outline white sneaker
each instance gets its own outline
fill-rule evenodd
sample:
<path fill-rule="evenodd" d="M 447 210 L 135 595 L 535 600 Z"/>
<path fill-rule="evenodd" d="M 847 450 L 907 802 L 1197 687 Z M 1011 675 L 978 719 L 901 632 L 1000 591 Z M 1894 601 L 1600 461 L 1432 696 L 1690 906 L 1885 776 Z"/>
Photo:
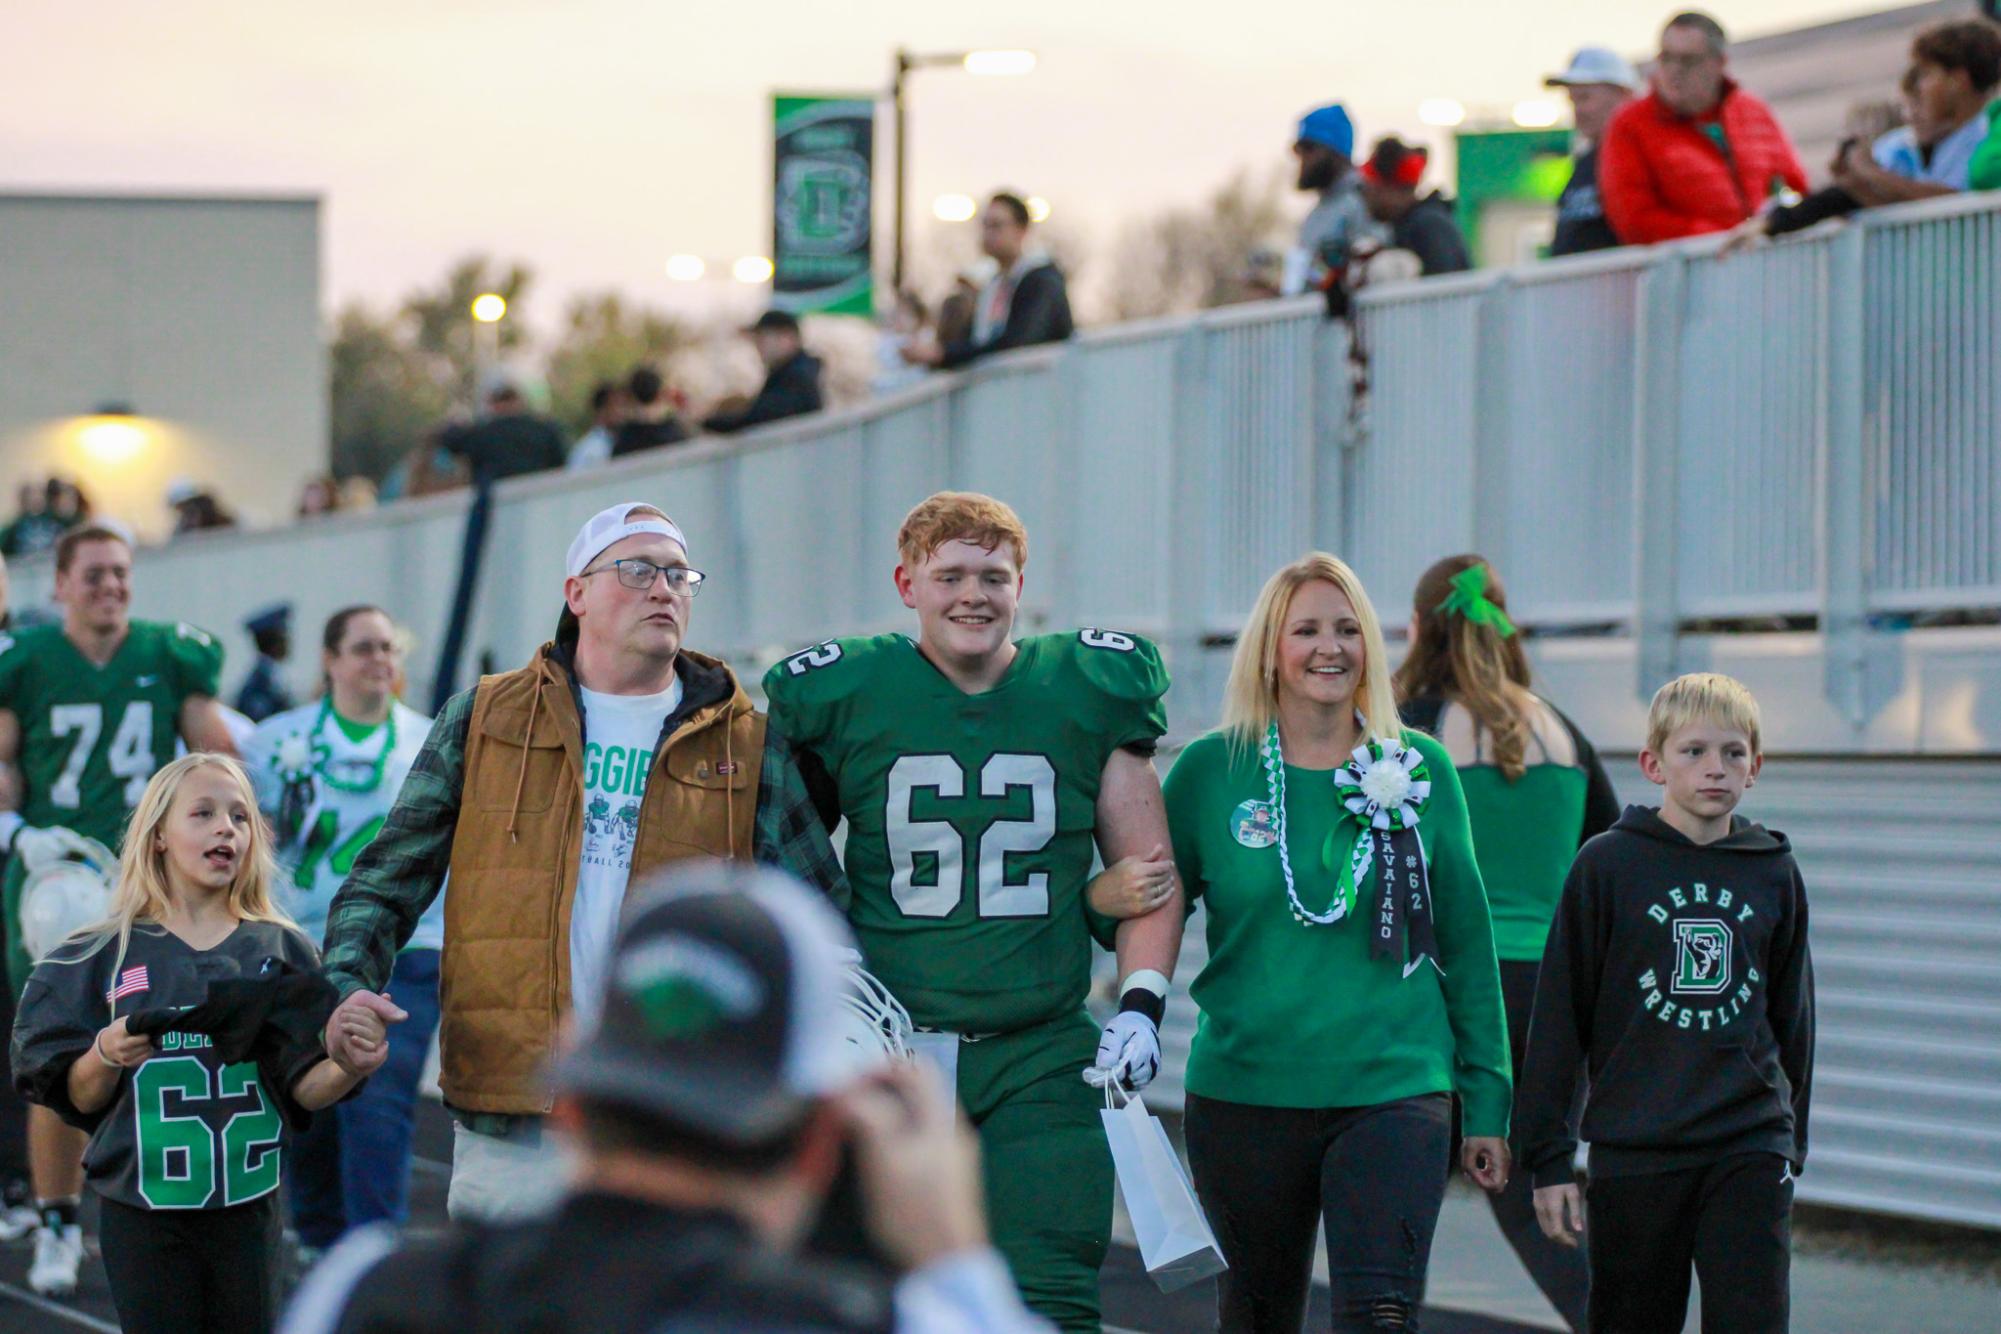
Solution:
<path fill-rule="evenodd" d="M 0 1208 L 0 1243 L 14 1242 L 34 1231 L 40 1225 L 40 1215 L 32 1206 L 24 1204 Z"/>
<path fill-rule="evenodd" d="M 79 1271 L 84 1249 L 82 1231 L 80 1225 L 70 1224 L 57 1228 L 44 1225 L 36 1228 L 33 1259 L 27 1277 L 28 1286 L 36 1294 L 47 1297 L 65 1297 L 73 1294 L 78 1286 Z"/>

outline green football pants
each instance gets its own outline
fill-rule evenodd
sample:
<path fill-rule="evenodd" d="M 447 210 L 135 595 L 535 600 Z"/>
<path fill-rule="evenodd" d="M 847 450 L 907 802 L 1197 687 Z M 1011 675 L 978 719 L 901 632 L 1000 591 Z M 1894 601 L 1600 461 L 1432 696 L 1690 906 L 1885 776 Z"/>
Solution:
<path fill-rule="evenodd" d="M 1008 1263 L 1027 1306 L 1067 1331 L 1099 1331 L 1099 1273 L 1110 1244 L 1114 1170 L 1102 1121 L 1103 1093 L 1082 1082 L 1081 1074 L 1094 1058 L 1100 1028 L 1082 1011 L 1028 1029 L 959 1044 L 958 1094 L 981 1139 L 987 1209 L 994 1243 Z"/>

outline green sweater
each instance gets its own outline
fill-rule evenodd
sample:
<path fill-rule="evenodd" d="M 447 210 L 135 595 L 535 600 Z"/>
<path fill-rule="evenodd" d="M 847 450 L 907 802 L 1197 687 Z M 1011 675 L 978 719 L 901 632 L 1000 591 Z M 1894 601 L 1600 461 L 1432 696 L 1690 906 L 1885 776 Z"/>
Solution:
<path fill-rule="evenodd" d="M 1463 1101 L 1466 1135 L 1507 1135 L 1512 1088 L 1507 1031 L 1487 902 L 1474 855 L 1465 803 L 1451 759 L 1433 738 L 1405 732 L 1427 760 L 1433 788 L 1418 827 L 1427 855 L 1442 976 L 1425 966 L 1405 978 L 1400 963 L 1370 959 L 1366 926 L 1369 883 L 1358 886 L 1358 912 L 1331 926 L 1302 925 L 1292 915 L 1275 846 L 1247 847 L 1234 835 L 1242 820 L 1268 801 L 1267 782 L 1255 750 L 1237 751 L 1213 731 L 1184 750 L 1164 783 L 1175 858 L 1190 900 L 1206 900 L 1209 961 L 1190 988 L 1201 1011 L 1186 1074 L 1186 1088 L 1200 1096 L 1261 1106 L 1311 1108 L 1366 1106 L 1429 1093 L 1456 1091 Z M 1288 841 L 1299 898 L 1317 911 L 1333 900 L 1337 866 L 1351 855 L 1359 828 L 1337 802 L 1330 771 L 1286 767 Z"/>

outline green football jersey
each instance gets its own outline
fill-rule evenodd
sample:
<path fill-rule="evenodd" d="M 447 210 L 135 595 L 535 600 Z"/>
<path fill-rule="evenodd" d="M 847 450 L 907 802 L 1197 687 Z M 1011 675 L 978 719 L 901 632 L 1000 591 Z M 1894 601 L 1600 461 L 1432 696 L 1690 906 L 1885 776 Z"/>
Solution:
<path fill-rule="evenodd" d="M 844 858 L 854 895 L 849 912 L 869 969 L 905 1004 L 917 1024 L 967 1033 L 1002 1033 L 1076 1010 L 1088 990 L 1092 948 L 1081 899 L 1094 862 L 1097 797 L 1105 762 L 1121 746 L 1149 744 L 1165 733 L 1167 676 L 1155 646 L 1133 635 L 1087 630 L 1025 639 L 1001 683 L 981 695 L 961 692 L 902 635 L 831 641 L 776 664 L 764 679 L 772 728 L 823 765 L 836 783 L 848 830 Z"/>
<path fill-rule="evenodd" d="M 0 707 L 13 713 L 22 731 L 18 763 L 26 786 L 20 812 L 30 826 L 62 825 L 117 850 L 126 821 L 153 774 L 175 756 L 181 703 L 190 695 L 217 695 L 223 648 L 208 633 L 188 625 L 134 620 L 114 657 L 100 668 L 84 657 L 57 624 L 0 634 Z"/>

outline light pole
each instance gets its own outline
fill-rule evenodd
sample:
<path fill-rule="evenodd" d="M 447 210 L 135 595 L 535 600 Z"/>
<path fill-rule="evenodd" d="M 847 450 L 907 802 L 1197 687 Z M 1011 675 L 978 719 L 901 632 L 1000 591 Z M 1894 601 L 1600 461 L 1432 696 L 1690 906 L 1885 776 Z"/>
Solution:
<path fill-rule="evenodd" d="M 894 53 L 894 70 L 890 91 L 895 159 L 894 176 L 892 290 L 900 293 L 904 282 L 907 144 L 906 82 L 912 70 L 958 65 L 970 74 L 992 76 L 1026 75 L 1036 67 L 1036 55 L 1030 50 L 980 50 L 948 53 L 916 54 L 899 47 Z"/>

